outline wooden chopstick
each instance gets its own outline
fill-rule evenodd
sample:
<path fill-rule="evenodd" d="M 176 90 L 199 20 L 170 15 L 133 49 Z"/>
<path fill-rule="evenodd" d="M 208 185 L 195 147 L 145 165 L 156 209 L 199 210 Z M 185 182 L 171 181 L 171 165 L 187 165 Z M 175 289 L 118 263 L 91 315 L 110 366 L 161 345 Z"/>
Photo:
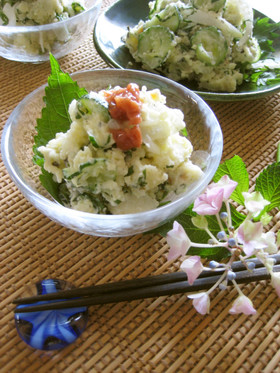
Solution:
<path fill-rule="evenodd" d="M 220 277 L 220 274 L 208 277 L 199 277 L 192 286 L 185 280 L 169 283 L 163 283 L 156 285 L 143 286 L 138 288 L 124 289 L 102 294 L 96 294 L 92 296 L 66 300 L 55 300 L 52 302 L 43 303 L 26 306 L 23 305 L 16 308 L 15 311 L 17 313 L 36 312 L 40 311 L 81 307 L 100 304 L 116 303 L 118 302 L 149 298 L 184 293 L 188 293 L 208 289 L 215 284 Z M 260 268 L 255 268 L 253 272 L 246 270 L 236 272 L 236 277 L 235 281 L 240 284 L 269 279 L 270 277 L 265 267 L 258 267 Z M 280 265 L 274 265 L 274 272 L 280 272 Z M 228 285 L 232 285 L 231 281 L 228 281 Z"/>
<path fill-rule="evenodd" d="M 31 304 L 40 301 L 55 300 L 64 298 L 65 299 L 84 296 L 83 297 L 109 293 L 134 289 L 138 289 L 142 287 L 146 287 L 160 285 L 182 281 L 187 281 L 187 276 L 185 272 L 174 272 L 176 273 L 171 273 L 154 276 L 152 276 L 136 279 L 98 285 L 73 289 L 29 297 L 16 299 L 12 302 L 15 304 Z M 232 263 L 232 271 L 237 272 L 246 270 L 245 265 L 240 261 Z M 218 275 L 216 271 L 204 271 L 200 274 L 199 278 L 209 277 Z M 264 265 L 256 258 L 249 261 L 255 263 L 256 268 L 262 267 Z M 280 264 L 280 254 L 271 256 L 275 260 L 275 264 Z"/>

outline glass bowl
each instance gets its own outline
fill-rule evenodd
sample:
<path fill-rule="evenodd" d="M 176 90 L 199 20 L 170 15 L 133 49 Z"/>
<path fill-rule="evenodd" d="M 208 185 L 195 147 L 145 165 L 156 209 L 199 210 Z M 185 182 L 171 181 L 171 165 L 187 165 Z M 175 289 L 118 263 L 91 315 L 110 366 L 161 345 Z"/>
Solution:
<path fill-rule="evenodd" d="M 117 237 L 133 235 L 153 229 L 179 214 L 191 204 L 198 195 L 202 193 L 212 178 L 220 162 L 223 146 L 222 132 L 217 119 L 207 104 L 197 95 L 185 87 L 166 78 L 142 71 L 108 69 L 79 72 L 72 75 L 73 80 L 77 81 L 80 87 L 84 87 L 88 90 L 98 91 L 109 86 L 120 86 L 124 87 L 131 82 L 137 83 L 140 87 L 145 86 L 149 89 L 159 88 L 166 97 L 168 106 L 181 109 L 184 113 L 188 137 L 193 144 L 194 156 L 206 155 L 205 161 L 204 176 L 194 183 L 183 193 L 170 203 L 153 210 L 133 214 L 115 215 L 101 215 L 77 211 L 65 207 L 53 200 L 41 185 L 39 181 L 40 168 L 32 163 L 36 118 L 41 117 L 41 110 L 44 104 L 43 99 L 45 86 L 40 87 L 27 96 L 14 110 L 5 125 L 2 137 L 1 148 L 4 163 L 12 179 L 25 197 L 40 211 L 54 221 L 66 227 L 85 234 L 108 237 Z"/>
<path fill-rule="evenodd" d="M 48 61 L 50 52 L 57 58 L 63 57 L 74 50 L 79 47 L 82 42 L 90 33 L 93 29 L 96 20 L 101 6 L 101 0 L 85 0 L 85 4 L 86 10 L 68 19 L 54 23 L 35 26 L 0 26 L 0 56 L 13 61 L 38 63 Z"/>

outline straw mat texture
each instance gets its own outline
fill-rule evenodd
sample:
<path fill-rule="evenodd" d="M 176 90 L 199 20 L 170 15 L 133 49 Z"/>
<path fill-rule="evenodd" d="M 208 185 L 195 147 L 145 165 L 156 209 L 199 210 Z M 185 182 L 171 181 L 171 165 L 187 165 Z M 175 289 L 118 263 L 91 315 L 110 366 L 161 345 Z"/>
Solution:
<path fill-rule="evenodd" d="M 157 235 L 141 235 L 124 238 L 101 238 L 83 235 L 67 229 L 51 221 L 39 212 L 22 196 L 9 177 L 1 159 L 0 170 L 0 294 L 1 299 L 0 318 L 0 372 L 72 372 L 155 372 L 159 373 L 192 372 L 235 372 L 248 373 L 280 371 L 280 300 L 268 282 L 252 283 L 241 288 L 251 298 L 258 312 L 255 316 L 229 315 L 228 311 L 237 293 L 230 288 L 224 292 L 214 292 L 211 297 L 211 313 L 206 316 L 198 315 L 185 295 L 180 295 L 109 305 L 91 307 L 88 328 L 75 343 L 60 351 L 49 353 L 31 349 L 18 337 L 14 322 L 12 300 L 22 294 L 25 286 L 45 278 L 59 278 L 80 286 L 177 271 L 180 263 L 169 264 L 166 258 L 168 250 L 165 239 Z M 238 154 L 248 166 L 252 186 L 257 175 L 265 167 L 275 161 L 277 144 L 280 140 L 280 94 L 254 101 L 229 103 L 210 103 L 220 122 L 224 135 L 224 147 L 223 160 Z M 35 65 L 18 63 L 0 59 L 0 122 L 1 130 L 12 111 L 27 94 L 46 82 L 50 70 L 49 63 Z M 90 37 L 80 48 L 60 61 L 62 69 L 70 73 L 82 70 L 108 67 L 94 49 L 92 40 Z M 274 231 L 280 229 L 279 210 L 275 212 L 270 228 Z M 106 6 L 111 2 L 107 0 L 102 6 Z"/>

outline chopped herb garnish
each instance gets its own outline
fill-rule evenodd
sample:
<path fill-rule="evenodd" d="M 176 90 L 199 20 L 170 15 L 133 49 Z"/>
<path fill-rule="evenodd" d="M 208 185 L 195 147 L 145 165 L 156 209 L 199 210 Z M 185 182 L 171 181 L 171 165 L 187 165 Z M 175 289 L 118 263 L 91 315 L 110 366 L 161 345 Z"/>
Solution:
<path fill-rule="evenodd" d="M 144 169 L 142 173 L 143 175 L 144 176 L 140 176 L 138 179 L 138 185 L 141 187 L 143 187 L 147 185 L 146 178 L 146 169 Z"/>
<path fill-rule="evenodd" d="M 133 166 L 134 165 L 130 166 L 126 175 L 124 176 L 129 176 L 133 174 L 134 173 L 134 169 Z"/>
<path fill-rule="evenodd" d="M 254 26 L 253 33 L 257 40 L 261 49 L 261 54 L 260 61 L 264 61 L 264 65 L 260 67 L 258 63 L 254 68 L 254 64 L 249 68 L 246 66 L 241 66 L 241 70 L 244 75 L 244 82 L 249 83 L 251 88 L 254 86 L 260 86 L 278 84 L 280 83 L 280 61 L 277 67 L 271 67 L 266 64 L 264 60 L 270 59 L 274 60 L 274 54 L 276 45 L 280 46 L 280 22 L 276 23 L 272 22 L 267 16 L 263 18 L 256 18 L 254 22 Z"/>
<path fill-rule="evenodd" d="M 90 135 L 89 138 L 90 141 L 92 145 L 96 148 L 100 148 L 100 147 L 96 141 L 94 137 L 95 136 Z"/>
<path fill-rule="evenodd" d="M 278 40 L 279 42 L 280 32 L 280 22 L 276 23 L 270 21 L 268 17 L 260 18 L 255 19 L 253 32 L 259 43 L 262 53 L 261 59 L 264 59 L 273 57 L 273 53 L 275 50 L 274 46 L 274 42 Z"/>
<path fill-rule="evenodd" d="M 270 85 L 275 84 L 279 84 L 280 82 L 280 67 L 278 68 L 272 69 L 266 66 L 263 67 L 255 69 L 251 69 L 244 73 L 244 81 L 252 84 L 256 84 L 258 86 Z"/>
<path fill-rule="evenodd" d="M 4 26 L 8 24 L 9 23 L 9 19 L 6 15 L 6 14 L 1 11 L 0 12 L 0 18 L 2 19 L 3 23 Z"/>
<path fill-rule="evenodd" d="M 93 206 L 97 211 L 99 213 L 104 214 L 108 213 L 107 208 L 107 202 L 104 198 L 101 193 L 92 195 L 94 194 L 89 194 L 85 193 L 84 196 L 86 196 L 91 202 Z"/>
<path fill-rule="evenodd" d="M 189 136 L 188 135 L 187 130 L 186 128 L 182 128 L 184 129 L 180 130 L 180 134 L 185 137 Z"/>
<path fill-rule="evenodd" d="M 85 9 L 77 2 L 73 2 L 72 4 L 72 8 L 76 15 L 77 14 L 78 14 L 84 11 Z"/>

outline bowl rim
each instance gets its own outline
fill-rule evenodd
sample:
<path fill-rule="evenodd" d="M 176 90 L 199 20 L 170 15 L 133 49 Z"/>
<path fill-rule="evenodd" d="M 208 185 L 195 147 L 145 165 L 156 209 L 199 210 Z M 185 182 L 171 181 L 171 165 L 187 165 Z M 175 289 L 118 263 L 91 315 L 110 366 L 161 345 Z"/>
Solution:
<path fill-rule="evenodd" d="M 193 200 L 205 189 L 213 177 L 219 165 L 222 156 L 223 148 L 223 134 L 217 117 L 207 103 L 199 96 L 194 92 L 180 84 L 162 76 L 147 72 L 129 69 L 124 70 L 120 70 L 112 68 L 107 69 L 101 69 L 85 70 L 69 74 L 73 78 L 78 82 L 80 76 L 87 74 L 108 74 L 112 73 L 121 76 L 132 74 L 136 77 L 136 83 L 138 77 L 145 77 L 151 79 L 152 82 L 159 80 L 168 85 L 174 86 L 184 92 L 207 110 L 216 123 L 215 130 L 215 140 L 221 145 L 219 149 L 215 148 L 212 160 L 211 172 L 205 175 L 203 186 L 199 183 L 192 189 L 188 191 L 187 195 L 182 194 L 179 198 L 169 203 L 154 209 L 136 213 L 107 215 L 97 214 L 75 210 L 60 204 L 54 199 L 51 200 L 36 192 L 23 182 L 16 171 L 14 166 L 10 163 L 10 155 L 8 149 L 9 136 L 14 119 L 21 108 L 40 91 L 43 97 L 44 91 L 47 84 L 42 85 L 27 95 L 13 110 L 4 126 L 1 141 L 1 151 L 4 165 L 8 171 L 9 175 L 25 198 L 33 204 L 32 201 L 37 200 L 41 206 L 50 207 L 58 212 L 70 214 L 73 217 L 86 219 L 90 221 L 100 221 L 100 219 L 112 220 L 133 220 L 140 219 L 149 213 L 151 217 L 167 210 L 172 206 L 176 205 L 179 208 L 187 197 Z M 38 209 L 38 206 L 33 206 Z"/>
<path fill-rule="evenodd" d="M 67 19 L 57 22 L 50 23 L 42 25 L 33 25 L 25 26 L 21 25 L 15 26 L 4 25 L 0 25 L 0 33 L 4 34 L 21 33 L 39 32 L 52 30 L 55 28 L 64 27 L 62 26 L 66 25 L 74 20 L 78 19 L 78 18 L 86 15 L 96 8 L 101 6 L 102 0 L 93 0 L 95 1 L 93 5 L 92 5 L 84 11 L 73 16 Z"/>

